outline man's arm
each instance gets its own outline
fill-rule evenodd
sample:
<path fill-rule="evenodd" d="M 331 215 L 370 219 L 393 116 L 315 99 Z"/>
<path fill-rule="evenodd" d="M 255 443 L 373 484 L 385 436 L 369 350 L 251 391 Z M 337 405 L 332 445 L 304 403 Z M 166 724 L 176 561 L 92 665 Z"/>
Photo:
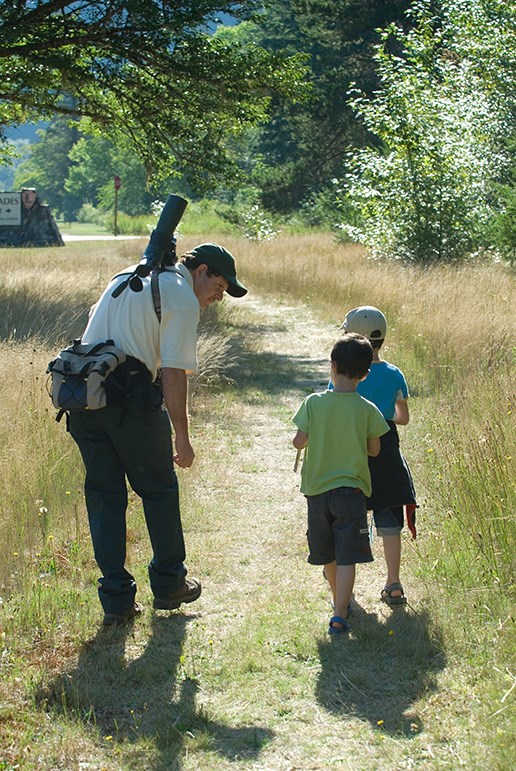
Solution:
<path fill-rule="evenodd" d="M 187 406 L 187 397 L 188 393 L 186 371 L 179 369 L 164 367 L 161 372 L 164 401 L 174 429 L 174 442 L 175 448 L 174 461 L 180 468 L 190 468 L 196 456 L 189 440 L 189 430 Z"/>

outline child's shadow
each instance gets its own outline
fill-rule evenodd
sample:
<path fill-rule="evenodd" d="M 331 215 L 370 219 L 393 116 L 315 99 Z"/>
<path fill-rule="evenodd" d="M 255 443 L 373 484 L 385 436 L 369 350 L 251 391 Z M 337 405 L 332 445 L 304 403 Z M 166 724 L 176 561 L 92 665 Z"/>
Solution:
<path fill-rule="evenodd" d="M 355 606 L 355 612 L 351 618 L 352 632 L 351 636 L 333 636 L 319 644 L 321 670 L 316 691 L 319 703 L 329 711 L 369 721 L 377 729 L 393 734 L 416 735 L 423 729 L 422 720 L 414 710 L 414 705 L 426 692 L 436 690 L 436 673 L 444 667 L 445 659 L 441 643 L 435 631 L 430 635 L 428 613 L 417 612 L 405 607 L 392 608 L 392 613 L 384 620 Z"/>
<path fill-rule="evenodd" d="M 96 741 L 107 746 L 117 746 L 130 758 L 132 754 L 146 753 L 141 766 L 154 771 L 177 771 L 182 768 L 181 756 L 188 742 L 192 751 L 197 748 L 213 751 L 229 759 L 256 758 L 265 743 L 270 741 L 273 732 L 261 726 L 233 727 L 211 721 L 196 703 L 198 684 L 195 674 L 187 675 L 185 670 L 195 670 L 196 661 L 184 662 L 182 647 L 188 616 L 175 614 L 171 616 L 152 616 L 152 633 L 145 647 L 133 637 L 131 625 L 100 630 L 95 637 L 83 644 L 75 670 L 62 673 L 36 694 L 37 701 L 46 711 L 58 713 L 87 725 L 96 735 Z M 139 744 L 132 751 L 130 744 Z"/>

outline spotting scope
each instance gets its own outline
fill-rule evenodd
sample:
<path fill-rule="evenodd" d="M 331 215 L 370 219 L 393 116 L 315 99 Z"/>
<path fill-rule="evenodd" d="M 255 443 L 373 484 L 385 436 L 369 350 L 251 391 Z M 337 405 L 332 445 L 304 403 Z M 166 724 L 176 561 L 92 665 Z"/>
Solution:
<path fill-rule="evenodd" d="M 182 197 L 171 194 L 166 201 L 155 229 L 151 233 L 150 239 L 143 256 L 139 263 L 129 277 L 116 287 L 112 293 L 112 297 L 116 298 L 129 286 L 132 291 L 139 292 L 143 287 L 142 278 L 148 276 L 153 269 L 174 264 L 176 260 L 176 241 L 174 233 L 183 215 L 188 202 Z"/>

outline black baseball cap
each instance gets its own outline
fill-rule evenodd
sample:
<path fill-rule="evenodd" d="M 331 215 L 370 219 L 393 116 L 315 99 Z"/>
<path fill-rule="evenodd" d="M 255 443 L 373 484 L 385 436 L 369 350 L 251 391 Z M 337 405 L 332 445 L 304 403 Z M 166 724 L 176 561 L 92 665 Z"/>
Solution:
<path fill-rule="evenodd" d="M 215 243 L 204 243 L 194 248 L 190 253 L 193 256 L 197 257 L 200 262 L 207 265 L 210 269 L 226 278 L 229 283 L 227 291 L 229 295 L 236 297 L 242 297 L 249 291 L 240 282 L 236 276 L 236 269 L 235 260 L 232 254 L 225 248 Z"/>

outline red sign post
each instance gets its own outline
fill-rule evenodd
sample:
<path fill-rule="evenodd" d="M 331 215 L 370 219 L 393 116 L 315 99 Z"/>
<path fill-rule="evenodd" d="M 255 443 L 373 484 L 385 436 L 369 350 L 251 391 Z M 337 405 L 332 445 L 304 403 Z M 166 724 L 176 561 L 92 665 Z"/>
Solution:
<path fill-rule="evenodd" d="M 121 186 L 121 179 L 119 176 L 115 176 L 114 179 L 115 198 L 114 205 L 114 232 L 115 238 L 118 234 L 117 220 L 118 210 L 118 191 Z"/>

